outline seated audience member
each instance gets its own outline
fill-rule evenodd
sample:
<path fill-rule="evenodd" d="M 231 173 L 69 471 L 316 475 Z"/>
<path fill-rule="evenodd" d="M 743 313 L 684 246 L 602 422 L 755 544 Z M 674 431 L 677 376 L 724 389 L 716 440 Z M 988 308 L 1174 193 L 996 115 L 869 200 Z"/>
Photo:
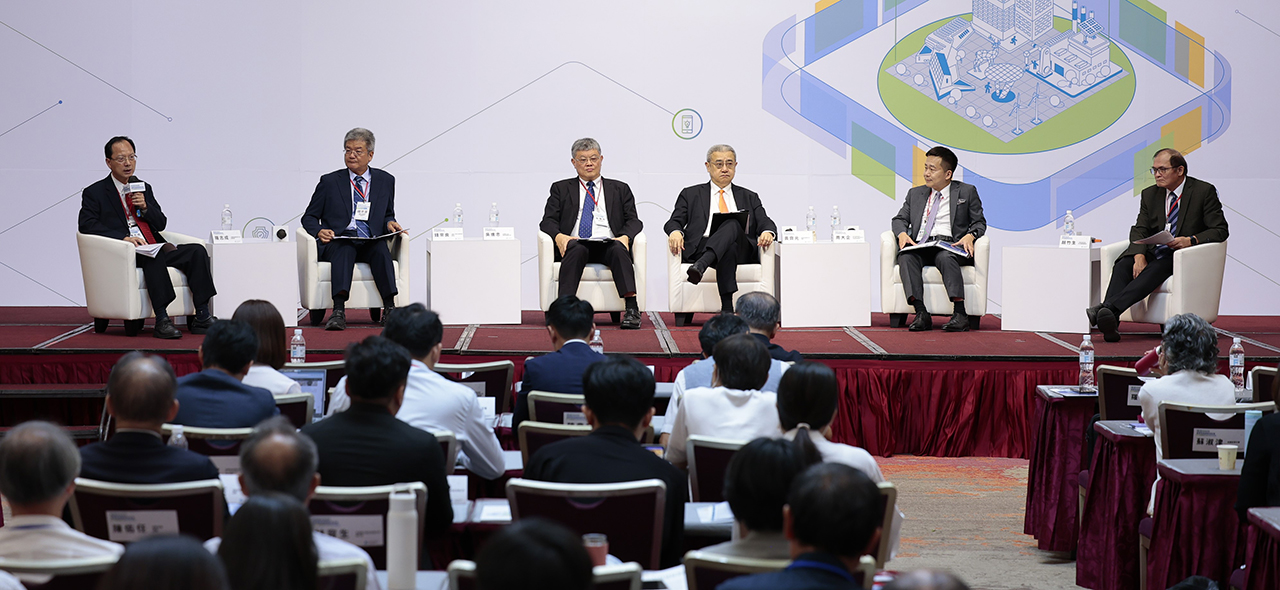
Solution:
<path fill-rule="evenodd" d="M 732 579 L 719 586 L 719 590 L 791 590 L 858 589 L 852 572 L 857 571 L 861 556 L 873 554 L 878 545 L 881 519 L 880 498 L 876 484 L 860 471 L 842 464 L 822 463 L 808 468 L 793 481 L 784 510 L 784 531 L 790 542 L 790 551 L 793 562 L 785 570 Z"/>
<path fill-rule="evenodd" d="M 683 394 L 686 390 L 701 387 L 711 387 L 714 366 L 713 349 L 718 342 L 729 336 L 748 332 L 748 326 L 740 316 L 724 313 L 709 318 L 703 325 L 699 332 L 699 340 L 703 357 L 681 370 L 675 378 L 660 442 L 665 445 L 668 441 Z M 780 378 L 788 368 L 788 364 L 771 358 L 768 380 L 760 390 L 776 392 Z"/>
<path fill-rule="evenodd" d="M 493 535 L 480 550 L 476 560 L 476 572 L 480 590 L 507 590 L 515 588 L 526 590 L 586 590 L 592 587 L 593 568 L 591 559 L 583 545 L 582 538 L 560 524 L 540 517 L 531 517 L 518 520 Z"/>
<path fill-rule="evenodd" d="M 1158 407 L 1161 402 L 1208 405 L 1235 405 L 1234 385 L 1227 377 L 1216 374 L 1218 356 L 1217 335 L 1212 326 L 1196 315 L 1188 313 L 1174 316 L 1165 325 L 1158 364 L 1163 376 L 1143 384 L 1138 395 L 1144 421 L 1153 433 L 1157 462 L 1163 458 L 1160 446 L 1161 428 Z M 1147 513 L 1152 514 L 1154 510 L 1156 486 L 1160 479 L 1159 474 L 1153 483 Z M 1229 416 L 1221 414 L 1208 414 L 1212 419 L 1223 420 Z"/>
<path fill-rule="evenodd" d="M 581 394 L 583 390 L 583 373 L 591 364 L 604 360 L 605 356 L 592 350 L 586 340 L 592 336 L 595 326 L 593 319 L 594 310 L 591 304 L 572 295 L 562 295 L 550 305 L 545 315 L 548 334 L 555 352 L 525 361 L 522 384 L 513 413 L 513 429 L 518 430 L 519 424 L 529 417 L 527 396 L 530 391 L 537 391 L 571 394 Z"/>
<path fill-rule="evenodd" d="M 813 446 L 775 438 L 757 438 L 738 450 L 728 464 L 724 485 L 724 495 L 734 515 L 738 534 L 736 539 L 703 548 L 701 551 L 744 558 L 791 560 L 789 543 L 783 533 L 783 510 L 792 481 L 810 465 L 821 462 L 821 458 Z"/>
<path fill-rule="evenodd" d="M 674 465 L 683 469 L 687 463 L 686 444 L 689 436 L 696 435 L 726 439 L 749 440 L 763 436 L 773 437 L 781 434 L 776 407 L 776 393 L 759 391 L 767 381 L 770 358 L 764 345 L 748 334 L 738 334 L 721 340 L 715 347 L 713 357 L 716 362 L 713 374 L 713 387 L 690 389 L 682 396 L 666 450 L 666 458 Z"/>
<path fill-rule="evenodd" d="M 231 319 L 245 321 L 256 333 L 259 343 L 257 354 L 242 382 L 246 385 L 266 389 L 274 396 L 301 393 L 301 387 L 297 382 L 278 372 L 289 359 L 289 342 L 283 319 L 274 305 L 266 300 L 246 300 L 235 311 Z"/>
<path fill-rule="evenodd" d="M 1168 590 L 1220 590 L 1218 584 L 1211 579 L 1203 576 L 1194 575 L 1185 579 L 1170 587 Z"/>
<path fill-rule="evenodd" d="M 202 547 L 198 540 L 188 536 L 176 535 L 162 535 L 150 537 L 131 543 L 119 560 L 100 580 L 96 590 L 136 590 L 144 588 L 150 590 L 230 590 L 225 570 L 220 560 Z"/>
<path fill-rule="evenodd" d="M 243 443 L 240 450 L 241 471 L 239 478 L 241 488 L 247 497 L 269 493 L 285 494 L 308 506 L 322 478 L 317 474 L 318 454 L 315 443 L 306 435 L 298 432 L 286 417 L 275 417 L 257 425 L 254 434 Z M 366 589 L 380 590 L 374 564 L 367 552 L 356 545 L 320 532 L 312 532 L 313 541 L 321 561 L 358 557 L 366 562 L 368 575 Z M 205 542 L 204 546 L 212 553 L 217 553 L 222 541 L 216 537 Z"/>
<path fill-rule="evenodd" d="M 12 428 L 0 442 L 0 492 L 8 501 L 13 515 L 0 528 L 0 558 L 20 560 L 58 560 L 120 555 L 125 549 L 119 544 L 94 538 L 72 529 L 61 517 L 65 505 L 72 495 L 80 468 L 80 454 L 69 435 L 53 424 L 41 421 L 30 421 Z M 49 580 L 48 576 L 21 575 L 20 579 L 27 583 L 41 584 Z"/>
<path fill-rule="evenodd" d="M 225 567 L 230 586 L 238 590 L 313 590 L 317 588 L 318 570 L 318 551 L 314 542 L 311 520 L 306 508 L 295 498 L 282 493 L 266 492 L 250 496 L 226 525 L 217 554 Z"/>
<path fill-rule="evenodd" d="M 209 329 L 198 351 L 203 371 L 178 378 L 176 398 L 180 403 L 178 414 L 171 421 L 176 424 L 207 428 L 239 428 L 252 427 L 263 420 L 279 413 L 271 393 L 264 389 L 241 383 L 257 354 L 259 344 L 257 336 L 246 322 L 238 320 L 217 320 Z"/>
<path fill-rule="evenodd" d="M 108 440 L 80 448 L 82 477 L 109 482 L 136 484 L 174 483 L 218 478 L 218 470 L 208 457 L 182 448 L 168 446 L 162 438 L 162 425 L 173 419 L 179 410 L 179 403 L 175 400 L 176 382 L 173 370 L 165 359 L 135 351 L 126 354 L 114 365 L 108 381 L 108 393 L 104 404 L 117 424 L 115 434 Z"/>
<path fill-rule="evenodd" d="M 437 439 L 430 433 L 414 427 L 394 417 L 403 401 L 411 359 L 408 351 L 398 344 L 379 336 L 371 336 L 348 346 L 345 360 L 346 392 L 352 401 L 349 410 L 304 427 L 301 431 L 315 442 L 319 455 L 318 472 L 327 486 L 369 486 L 422 481 L 428 488 L 425 524 L 427 531 L 438 532 L 446 529 L 452 524 L 452 511 L 445 471 L 444 454 Z"/>
<path fill-rule="evenodd" d="M 418 302 L 404 308 L 397 308 L 386 318 L 382 336 L 406 348 L 412 357 L 402 404 L 396 414 L 397 419 L 427 432 L 452 431 L 459 444 L 459 457 L 468 471 L 486 479 L 495 479 L 505 472 L 502 449 L 491 424 L 486 420 L 475 391 L 464 385 L 451 381 L 434 371 L 442 352 L 443 326 L 437 314 Z M 350 398 L 345 394 L 346 376 L 337 385 L 330 401 L 330 414 L 345 411 L 350 405 Z"/>
<path fill-rule="evenodd" d="M 774 296 L 764 292 L 757 291 L 741 295 L 737 302 L 737 315 L 741 317 L 747 322 L 751 334 L 757 338 L 761 343 L 767 346 L 770 357 L 785 362 L 797 362 L 804 359 L 798 351 L 787 351 L 780 346 L 771 342 L 780 326 L 780 304 Z"/>
<path fill-rule="evenodd" d="M 884 586 L 884 590 L 969 590 L 969 586 L 953 574 L 944 571 L 924 570 L 917 570 L 902 574 Z"/>
<path fill-rule="evenodd" d="M 611 483 L 660 478 L 666 485 L 666 492 L 661 562 L 663 568 L 678 565 L 683 554 L 684 505 L 687 500 L 688 483 L 684 474 L 642 446 L 639 440 L 653 418 L 654 376 L 643 364 L 627 356 L 614 356 L 588 367 L 583 377 L 585 402 L 583 411 L 593 430 L 590 435 L 555 442 L 538 450 L 525 467 L 524 477 L 533 480 L 566 483 Z"/>
<path fill-rule="evenodd" d="M 1257 421 L 1247 442 L 1247 452 L 1244 457 L 1238 489 L 1238 497 L 1236 506 L 1241 523 L 1247 523 L 1247 512 L 1249 508 L 1280 506 L 1280 413 L 1272 413 L 1265 415 Z M 1274 399 L 1280 399 L 1280 380 L 1278 380 L 1270 393 Z"/>

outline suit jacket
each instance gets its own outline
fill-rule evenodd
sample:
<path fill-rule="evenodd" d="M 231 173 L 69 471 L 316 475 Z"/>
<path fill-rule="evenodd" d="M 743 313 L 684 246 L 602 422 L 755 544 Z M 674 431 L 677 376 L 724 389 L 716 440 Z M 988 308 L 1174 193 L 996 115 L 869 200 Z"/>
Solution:
<path fill-rule="evenodd" d="M 200 372 L 187 375 L 178 379 L 176 397 L 180 404 L 179 412 L 172 423 L 205 428 L 237 428 L 252 427 L 264 420 L 280 413 L 272 395 L 265 389 L 245 385 L 234 377 L 218 369 L 206 369 Z"/>
<path fill-rule="evenodd" d="M 976 240 L 985 234 L 987 227 L 980 199 L 974 185 L 952 180 L 949 193 L 951 234 L 957 240 L 967 234 L 972 234 Z M 914 239 L 925 222 L 924 211 L 932 191 L 928 186 L 917 186 L 909 190 L 900 211 L 892 218 L 891 226 L 894 236 L 905 232 Z"/>
<path fill-rule="evenodd" d="M 544 211 L 544 216 L 540 223 L 540 230 L 553 238 L 558 234 L 577 235 L 577 218 L 580 211 L 579 194 L 579 179 L 576 177 L 554 182 L 550 188 L 550 193 Z M 638 217 L 635 206 L 634 197 L 627 183 L 601 177 L 599 181 L 604 190 L 605 207 L 610 229 L 615 236 L 626 235 L 631 243 L 634 243 L 635 237 L 643 228 L 643 224 Z M 557 248 L 556 261 L 561 257 Z"/>
<path fill-rule="evenodd" d="M 343 486 L 370 486 L 419 481 L 427 485 L 427 502 L 425 524 L 428 530 L 439 532 L 451 527 L 453 515 L 445 471 L 445 459 L 438 440 L 430 433 L 416 428 L 394 417 L 385 407 L 356 401 L 348 410 L 307 426 L 302 429 L 317 445 L 319 456 L 318 472 L 324 485 Z"/>
<path fill-rule="evenodd" d="M 188 450 L 166 445 L 159 436 L 144 432 L 123 431 L 115 433 L 108 441 L 91 444 L 80 448 L 82 462 L 80 476 L 86 478 L 109 482 L 135 484 L 152 484 L 185 482 L 218 478 L 218 470 L 208 457 Z"/>
<path fill-rule="evenodd" d="M 589 365 L 605 359 L 604 355 L 594 352 L 587 344 L 580 342 L 568 342 L 560 350 L 526 361 L 524 365 L 521 389 L 517 397 L 517 404 L 513 414 L 512 429 L 518 431 L 519 423 L 529 418 L 527 395 L 530 391 L 540 391 L 581 395 L 583 391 L 582 376 Z"/>
<path fill-rule="evenodd" d="M 675 231 L 681 231 L 685 238 L 685 251 L 690 256 L 699 251 L 706 238 L 703 235 L 711 214 L 710 206 L 711 186 L 709 182 L 684 188 L 678 196 L 671 216 L 664 226 L 664 232 L 669 234 Z M 768 216 L 757 193 L 741 186 L 731 184 L 732 195 L 738 210 L 748 210 L 748 221 L 745 230 L 753 244 L 762 232 L 769 231 L 777 235 L 776 225 Z"/>
<path fill-rule="evenodd" d="M 349 170 L 346 168 L 322 175 L 301 220 L 303 226 L 314 238 L 323 229 L 329 229 L 340 236 L 353 219 L 352 184 Z M 369 168 L 370 173 L 369 192 L 370 214 L 367 222 L 373 236 L 387 232 L 387 222 L 395 220 L 394 206 L 395 190 L 395 177 L 381 169 Z"/>
<path fill-rule="evenodd" d="M 79 233 L 97 235 L 121 240 L 130 236 L 127 217 L 120 196 L 115 187 L 112 177 L 108 176 L 82 190 L 82 202 L 78 220 Z M 139 217 L 150 226 L 157 244 L 165 241 L 160 233 L 167 225 L 167 219 L 155 198 L 150 184 L 146 183 L 145 198 L 148 209 Z"/>
<path fill-rule="evenodd" d="M 781 571 L 738 577 L 725 582 L 716 587 L 719 590 L 854 590 L 862 587 L 851 581 L 852 576 L 841 575 L 837 570 L 848 573 L 842 562 L 834 555 L 824 553 L 812 552 L 798 555 L 795 562 L 824 564 L 820 566 L 793 565 Z"/>
<path fill-rule="evenodd" d="M 1178 215 L 1178 225 L 1175 236 L 1180 237 L 1195 236 L 1198 243 L 1221 242 L 1228 238 L 1228 226 L 1214 185 L 1187 176 L 1183 183 Z M 1147 238 L 1164 230 L 1167 222 L 1166 198 L 1169 192 L 1153 184 L 1143 190 L 1140 197 L 1140 210 L 1135 224 L 1130 231 L 1130 245 L 1123 255 L 1145 254 L 1150 258 L 1156 246 L 1131 243 L 1137 240 Z"/>
<path fill-rule="evenodd" d="M 754 337 L 767 347 L 771 358 L 783 362 L 799 362 L 803 361 L 802 355 L 797 351 L 789 351 L 777 344 L 772 342 L 768 337 L 762 334 L 752 333 L 753 338 Z"/>
<path fill-rule="evenodd" d="M 683 552 L 684 509 L 687 498 L 688 483 L 686 476 L 674 466 L 644 448 L 632 433 L 621 426 L 607 425 L 598 428 L 589 435 L 562 440 L 543 447 L 532 456 L 524 471 L 524 478 L 559 483 L 612 483 L 653 479 L 661 479 L 666 485 L 663 540 L 661 552 L 661 564 L 664 568 L 679 565 Z"/>

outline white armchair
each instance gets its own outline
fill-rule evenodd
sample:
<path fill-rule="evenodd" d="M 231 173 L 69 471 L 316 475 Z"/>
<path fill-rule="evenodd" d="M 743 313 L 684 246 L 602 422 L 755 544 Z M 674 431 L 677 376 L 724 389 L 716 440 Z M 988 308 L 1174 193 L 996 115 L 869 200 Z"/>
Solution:
<path fill-rule="evenodd" d="M 669 292 L 668 297 L 670 311 L 674 313 L 677 326 L 686 326 L 691 322 L 694 313 L 718 313 L 721 309 L 720 295 L 717 286 L 717 270 L 709 267 L 698 285 L 688 283 L 688 268 L 693 264 L 683 262 L 679 254 L 672 254 L 664 243 L 663 249 L 668 263 Z M 738 290 L 734 295 L 735 306 L 737 297 L 758 290 L 777 296 L 776 277 L 777 245 L 772 245 L 768 248 L 759 248 L 760 263 L 737 265 Z"/>
<path fill-rule="evenodd" d="M 1125 311 L 1118 319 L 1125 321 L 1154 323 L 1163 325 L 1170 318 L 1181 313 L 1194 313 L 1209 322 L 1217 321 L 1227 252 L 1227 242 L 1202 244 L 1174 251 L 1173 260 L 1174 275 L 1165 281 L 1157 290 Z M 1103 246 L 1101 253 L 1101 284 L 1104 291 L 1110 283 L 1115 262 L 1130 245 L 1127 240 Z"/>
<path fill-rule="evenodd" d="M 896 236 L 890 231 L 881 233 L 880 262 L 882 312 L 889 314 L 891 328 L 904 326 L 908 314 L 915 311 L 907 302 L 897 261 L 898 245 Z M 961 266 L 965 298 L 965 310 L 969 317 L 970 329 L 979 329 L 982 316 L 986 313 L 987 305 L 990 247 L 990 239 L 985 235 L 975 241 L 974 248 L 973 265 Z M 924 304 L 931 314 L 952 315 L 953 305 L 946 292 L 940 271 L 934 266 L 925 266 L 923 270 L 924 292 Z"/>
<path fill-rule="evenodd" d="M 311 326 L 317 326 L 323 321 L 326 310 L 332 307 L 331 263 L 319 260 L 317 242 L 304 228 L 298 227 L 294 235 L 297 246 L 299 273 L 299 291 L 302 306 L 310 311 Z M 355 263 L 346 309 L 369 309 L 371 317 L 375 323 L 380 319 L 383 302 L 367 263 Z M 393 261 L 393 270 L 398 291 L 394 305 L 403 306 L 409 304 L 410 276 L 409 244 L 402 234 L 388 239 L 388 245 Z"/>
<path fill-rule="evenodd" d="M 124 240 L 77 232 L 77 241 L 88 312 L 94 319 L 95 333 L 104 333 L 111 319 L 123 319 L 126 335 L 135 336 L 141 329 L 146 318 L 154 316 L 142 270 L 136 266 L 136 246 Z M 169 304 L 166 310 L 171 317 L 194 315 L 195 308 L 185 274 L 170 266 L 168 270 L 176 295 L 174 301 Z M 168 243 L 178 244 L 197 243 L 209 247 L 198 238 L 174 232 L 165 231 L 160 233 Z"/>
<path fill-rule="evenodd" d="M 625 302 L 617 293 L 611 270 L 605 264 L 589 263 L 584 269 L 576 296 L 590 303 L 596 312 L 609 312 L 613 323 L 619 323 L 621 312 L 625 310 Z M 538 235 L 538 267 L 540 306 L 545 312 L 558 296 L 558 286 L 561 263 L 554 260 L 556 246 L 553 238 L 539 230 Z M 631 248 L 636 280 L 637 302 L 640 310 L 646 310 L 646 277 L 647 259 L 646 252 L 647 240 L 642 230 L 636 236 Z"/>

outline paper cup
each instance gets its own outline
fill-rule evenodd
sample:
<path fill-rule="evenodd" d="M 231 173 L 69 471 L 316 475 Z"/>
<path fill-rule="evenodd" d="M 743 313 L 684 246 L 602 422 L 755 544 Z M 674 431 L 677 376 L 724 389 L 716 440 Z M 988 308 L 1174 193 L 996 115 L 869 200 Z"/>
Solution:
<path fill-rule="evenodd" d="M 1220 470 L 1234 470 L 1236 466 L 1237 455 L 1238 451 L 1238 445 L 1230 444 L 1217 445 L 1219 464 Z"/>
<path fill-rule="evenodd" d="M 606 564 L 607 557 L 609 550 L 608 540 L 606 534 L 594 533 L 582 534 L 583 543 L 592 561 L 594 566 L 601 566 Z"/>

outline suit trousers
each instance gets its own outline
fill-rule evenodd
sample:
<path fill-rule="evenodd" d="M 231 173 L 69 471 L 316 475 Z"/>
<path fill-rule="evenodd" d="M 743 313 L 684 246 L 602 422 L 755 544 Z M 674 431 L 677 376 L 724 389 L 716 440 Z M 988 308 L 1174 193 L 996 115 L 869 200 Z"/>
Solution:
<path fill-rule="evenodd" d="M 1173 255 L 1170 251 L 1165 257 L 1152 259 L 1137 277 L 1132 276 L 1135 260 L 1133 255 L 1122 256 L 1115 262 L 1110 282 L 1103 303 L 1114 310 L 1118 315 L 1159 288 L 1173 273 Z"/>
<path fill-rule="evenodd" d="M 636 292 L 636 286 L 633 262 L 629 250 L 619 241 L 615 239 L 604 245 L 596 246 L 587 246 L 577 240 L 570 241 L 561 260 L 558 295 L 577 295 L 582 273 L 587 263 L 601 263 L 607 265 L 610 269 L 620 297 Z"/>
<path fill-rule="evenodd" d="M 747 262 L 750 258 L 750 254 L 755 245 L 744 232 L 741 224 L 736 220 L 728 220 L 722 224 L 693 251 L 687 250 L 683 257 L 686 262 L 696 262 L 709 252 L 715 257 L 710 265 L 716 269 L 718 292 L 723 295 L 731 294 L 737 291 L 736 270 L 740 262 Z"/>
<path fill-rule="evenodd" d="M 155 313 L 158 317 L 164 314 L 167 307 L 177 297 L 168 272 L 168 267 L 176 268 L 186 276 L 188 287 L 192 294 L 193 303 L 198 307 L 205 306 L 216 292 L 210 270 L 208 253 L 202 244 L 182 244 L 168 252 L 159 252 L 155 258 L 136 254 L 136 266 L 142 269 L 149 298 Z"/>
<path fill-rule="evenodd" d="M 959 256 L 953 253 L 937 248 L 899 253 L 897 258 L 900 270 L 901 281 L 909 304 L 923 300 L 923 267 L 932 265 L 938 269 L 942 276 L 945 289 L 949 298 L 953 301 L 964 299 L 964 287 L 961 266 L 973 264 L 972 258 Z M 935 236 L 927 239 L 953 242 L 954 240 L 947 236 Z"/>
<path fill-rule="evenodd" d="M 386 240 L 359 242 L 348 240 L 333 240 L 326 244 L 319 244 L 318 259 L 331 263 L 331 279 L 332 295 L 334 299 L 345 301 L 348 297 L 355 264 L 359 262 L 368 263 L 377 288 L 385 306 L 393 305 L 394 298 L 398 293 L 391 256 Z"/>

